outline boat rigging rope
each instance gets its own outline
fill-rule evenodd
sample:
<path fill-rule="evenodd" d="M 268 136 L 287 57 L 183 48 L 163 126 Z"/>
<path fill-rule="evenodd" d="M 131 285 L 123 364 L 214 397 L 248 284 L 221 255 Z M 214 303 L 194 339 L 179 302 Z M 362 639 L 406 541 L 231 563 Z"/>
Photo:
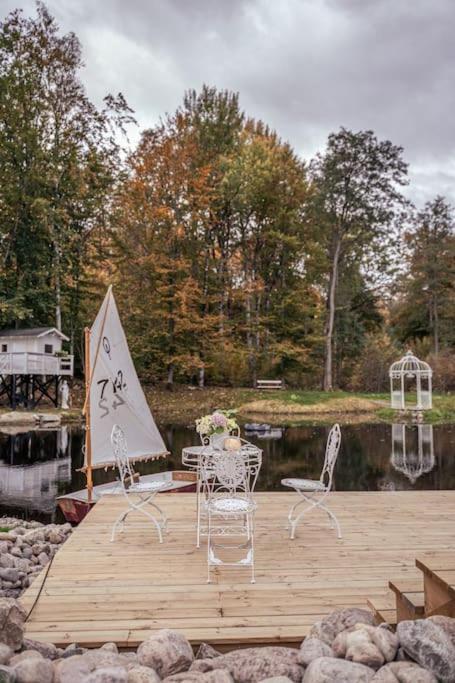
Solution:
<path fill-rule="evenodd" d="M 50 570 L 52 564 L 54 559 L 55 555 L 53 555 L 46 567 L 45 573 L 38 592 L 32 605 L 25 619 L 26 623 L 28 621 L 36 605 L 44 587 Z"/>

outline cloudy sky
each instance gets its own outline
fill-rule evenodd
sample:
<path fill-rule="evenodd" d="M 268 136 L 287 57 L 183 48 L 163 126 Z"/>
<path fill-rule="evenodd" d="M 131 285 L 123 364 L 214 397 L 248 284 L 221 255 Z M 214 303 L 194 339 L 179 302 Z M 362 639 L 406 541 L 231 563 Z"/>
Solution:
<path fill-rule="evenodd" d="M 134 110 L 141 127 L 152 126 L 164 112 L 176 109 L 186 88 L 198 88 L 204 83 L 239 91 L 241 104 L 248 114 L 263 119 L 307 158 L 323 147 L 327 135 L 341 126 L 357 129 L 370 129 L 404 147 L 411 174 L 410 194 L 418 206 L 439 192 L 455 202 L 455 0 L 47 0 L 47 4 L 64 31 L 74 30 L 82 42 L 86 68 L 82 77 L 92 98 L 100 102 L 104 94 L 121 90 Z M 33 0 L 0 0 L 1 15 L 18 6 L 28 13 L 34 12 Z"/>

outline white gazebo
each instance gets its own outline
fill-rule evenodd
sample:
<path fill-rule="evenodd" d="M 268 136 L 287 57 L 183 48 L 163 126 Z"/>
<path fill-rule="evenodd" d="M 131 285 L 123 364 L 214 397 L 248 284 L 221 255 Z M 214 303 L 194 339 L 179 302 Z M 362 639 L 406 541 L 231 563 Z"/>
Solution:
<path fill-rule="evenodd" d="M 427 410 L 432 408 L 432 371 L 430 366 L 425 362 L 420 360 L 409 350 L 401 359 L 391 365 L 389 371 L 391 395 L 391 408 L 399 410 Z M 413 396 L 415 391 L 416 397 L 415 401 Z M 412 400 L 408 397 L 411 392 Z"/>

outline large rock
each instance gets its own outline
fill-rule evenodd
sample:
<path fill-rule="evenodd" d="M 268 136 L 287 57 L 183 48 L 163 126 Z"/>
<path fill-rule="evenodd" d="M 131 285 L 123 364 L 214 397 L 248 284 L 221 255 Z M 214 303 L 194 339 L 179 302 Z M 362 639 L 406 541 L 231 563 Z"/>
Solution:
<path fill-rule="evenodd" d="M 298 657 L 298 661 L 302 666 L 306 667 L 315 659 L 322 657 L 333 657 L 335 656 L 332 648 L 323 641 L 314 637 L 307 637 L 301 644 Z"/>
<path fill-rule="evenodd" d="M 161 678 L 187 670 L 190 666 L 194 657 L 192 649 L 188 641 L 181 633 L 168 629 L 164 629 L 159 631 L 148 639 L 139 645 L 137 651 L 139 663 L 154 669 Z"/>
<path fill-rule="evenodd" d="M 206 643 L 202 643 L 199 647 L 196 655 L 196 659 L 208 659 L 216 657 L 221 655 L 222 653 L 217 650 L 210 645 Z"/>
<path fill-rule="evenodd" d="M 227 670 L 219 670 L 205 673 L 193 672 L 185 672 L 173 675 L 164 679 L 163 683 L 232 683 L 235 681 Z"/>
<path fill-rule="evenodd" d="M 54 665 L 54 683 L 84 683 L 87 676 L 93 671 L 94 667 L 84 657 L 84 655 L 74 655 L 67 658 L 56 661 Z"/>
<path fill-rule="evenodd" d="M 397 636 L 386 627 L 373 627 L 366 624 L 358 624 L 352 628 L 341 632 L 335 639 L 332 644 L 334 655 L 354 662 L 363 664 L 372 668 L 377 669 L 386 663 L 391 661 L 395 658 L 399 644 Z"/>
<path fill-rule="evenodd" d="M 61 651 L 54 645 L 50 643 L 45 643 L 37 641 L 30 639 L 24 638 L 23 642 L 23 646 L 26 650 L 39 652 L 43 657 L 52 660 L 57 659 L 61 655 Z"/>
<path fill-rule="evenodd" d="M 17 582 L 19 578 L 19 573 L 17 569 L 13 568 L 0 568 L 0 579 L 13 583 L 13 584 Z"/>
<path fill-rule="evenodd" d="M 379 670 L 372 679 L 371 683 L 438 683 L 437 678 L 429 671 L 412 662 L 407 662 L 401 661 L 399 662 L 393 662 L 386 665 Z"/>
<path fill-rule="evenodd" d="M 120 667 L 104 667 L 96 670 L 86 677 L 83 683 L 128 683 L 128 675 L 125 669 Z"/>
<path fill-rule="evenodd" d="M 26 612 L 17 600 L 10 598 L 0 598 L 0 642 L 3 642 L 14 650 L 18 650 L 22 645 L 23 637 L 24 623 L 26 616 Z"/>
<path fill-rule="evenodd" d="M 0 665 L 0 683 L 16 683 L 16 675 L 14 671 L 10 667 L 2 665 Z"/>
<path fill-rule="evenodd" d="M 425 619 L 413 621 L 401 621 L 397 627 L 397 633 L 401 646 L 409 656 L 424 668 L 430 671 L 443 683 L 453 683 L 455 679 L 455 635 L 452 631 L 452 621 L 441 617 L 437 619 Z"/>
<path fill-rule="evenodd" d="M 192 671 L 206 672 L 226 669 L 230 672 L 236 683 L 256 683 L 268 677 L 279 676 L 286 676 L 296 683 L 302 682 L 303 668 L 298 661 L 299 650 L 283 647 L 264 647 L 262 648 L 249 648 L 227 653 L 211 659 L 197 660 L 191 666 Z"/>
<path fill-rule="evenodd" d="M 359 623 L 374 625 L 374 618 L 370 611 L 358 608 L 349 608 L 335 611 L 313 625 L 308 636 L 318 638 L 331 646 L 334 640 L 339 633 L 354 626 Z"/>
<path fill-rule="evenodd" d="M 24 659 L 11 667 L 16 675 L 16 683 L 53 683 L 54 677 L 54 669 L 51 661 L 45 659 L 40 656 L 35 656 Z"/>
<path fill-rule="evenodd" d="M 161 679 L 155 671 L 151 668 L 140 665 L 136 665 L 128 670 L 128 683 L 160 683 Z"/>
<path fill-rule="evenodd" d="M 13 655 L 13 651 L 12 650 L 9 646 L 4 643 L 0 643 L 0 665 L 2 665 L 7 664 Z"/>
<path fill-rule="evenodd" d="M 370 683 L 375 673 L 373 669 L 360 664 L 344 660 L 324 657 L 312 661 L 306 670 L 303 679 L 303 683 Z"/>

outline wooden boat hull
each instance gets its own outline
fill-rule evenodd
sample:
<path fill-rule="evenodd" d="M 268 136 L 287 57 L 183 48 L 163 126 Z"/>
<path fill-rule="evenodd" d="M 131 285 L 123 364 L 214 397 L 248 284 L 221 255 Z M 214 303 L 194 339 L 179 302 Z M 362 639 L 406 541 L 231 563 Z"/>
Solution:
<path fill-rule="evenodd" d="M 93 493 L 93 500 L 89 503 L 87 489 L 85 489 L 61 496 L 57 498 L 57 503 L 65 518 L 69 522 L 73 524 L 77 524 L 81 522 L 93 506 L 99 499 L 102 492 L 111 489 L 115 486 L 116 482 L 94 486 Z M 141 482 L 145 482 L 164 479 L 163 480 L 171 482 L 171 487 L 166 489 L 163 493 L 172 493 L 195 492 L 197 484 L 196 472 L 175 470 L 152 475 L 145 475 L 141 477 Z"/>

